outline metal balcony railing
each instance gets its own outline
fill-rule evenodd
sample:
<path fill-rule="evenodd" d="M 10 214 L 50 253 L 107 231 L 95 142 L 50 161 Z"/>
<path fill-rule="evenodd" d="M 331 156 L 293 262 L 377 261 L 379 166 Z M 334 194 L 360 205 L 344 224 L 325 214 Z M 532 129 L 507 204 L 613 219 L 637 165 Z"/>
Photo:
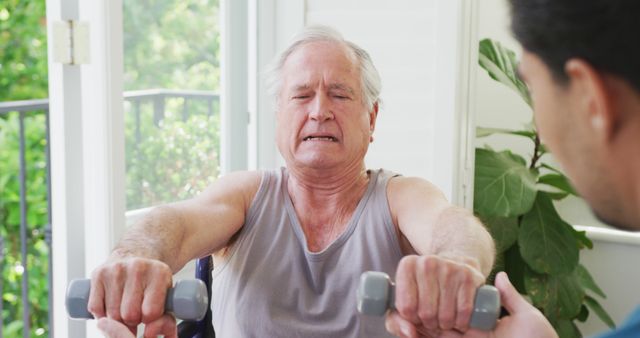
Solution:
<path fill-rule="evenodd" d="M 10 114 L 18 114 L 19 171 L 20 209 L 20 245 L 22 278 L 21 283 L 21 299 L 23 306 L 22 316 L 23 322 L 22 335 L 26 338 L 30 336 L 29 280 L 27 257 L 28 245 L 28 219 L 27 214 L 29 206 L 27 198 L 27 186 L 28 182 L 27 169 L 25 135 L 25 119 L 36 114 L 45 114 L 45 143 L 47 198 L 47 223 L 44 228 L 45 239 L 49 249 L 49 260 L 48 289 L 52 290 L 51 274 L 52 270 L 51 259 L 51 209 L 49 131 L 49 99 L 32 100 L 7 102 L 0 102 L 0 118 L 4 118 Z M 202 101 L 206 103 L 208 115 L 213 115 L 215 110 L 219 111 L 219 94 L 208 91 L 198 91 L 154 89 L 150 90 L 130 91 L 124 93 L 124 100 L 131 104 L 131 111 L 126 113 L 133 113 L 135 120 L 134 124 L 136 141 L 140 141 L 141 111 L 141 105 L 148 104 L 153 104 L 153 122 L 157 126 L 164 117 L 166 104 L 168 99 L 182 99 L 182 117 L 185 121 L 190 115 L 190 103 L 194 101 Z M 5 238 L 0 235 L 0 262 L 5 263 L 4 250 Z M 52 327 L 51 318 L 52 292 L 49 292 L 49 334 L 51 338 Z M 0 295 L 3 295 L 4 275 L 0 283 Z M 0 338 L 3 337 L 3 325 L 0 321 Z M 0 314 L 3 314 L 3 302 L 0 300 Z M 0 130 L 0 135 L 4 131 Z"/>

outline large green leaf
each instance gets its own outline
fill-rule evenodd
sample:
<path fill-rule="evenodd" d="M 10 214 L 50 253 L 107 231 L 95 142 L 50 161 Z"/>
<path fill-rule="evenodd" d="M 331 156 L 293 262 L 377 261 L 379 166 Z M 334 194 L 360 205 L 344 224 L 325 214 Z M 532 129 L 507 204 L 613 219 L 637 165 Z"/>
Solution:
<path fill-rule="evenodd" d="M 509 151 L 495 152 L 490 150 L 477 148 L 476 154 L 474 198 L 474 210 L 479 214 L 485 216 L 511 217 L 523 214 L 530 210 L 534 202 L 536 194 L 536 174 L 526 166 L 525 160 Z"/>
<path fill-rule="evenodd" d="M 525 269 L 527 265 L 522 259 L 520 254 L 518 245 L 515 244 L 504 253 L 504 264 L 505 268 L 504 270 L 508 275 L 511 282 L 520 294 L 527 294 L 524 281 Z"/>
<path fill-rule="evenodd" d="M 580 286 L 580 282 L 576 273 L 572 272 L 568 274 L 555 275 L 539 274 L 530 269 L 525 269 L 524 281 L 526 290 L 536 307 L 542 310 L 547 317 L 563 319 L 572 319 L 579 314 L 585 294 L 584 289 Z"/>
<path fill-rule="evenodd" d="M 512 218 L 492 217 L 485 217 L 481 216 L 480 218 L 489 231 L 493 238 L 496 246 L 496 251 L 498 254 L 502 253 L 512 246 L 516 241 L 518 237 L 518 227 L 517 218 L 513 217 Z"/>
<path fill-rule="evenodd" d="M 573 228 L 561 219 L 554 207 L 550 198 L 543 192 L 538 192 L 533 208 L 523 217 L 520 227 L 518 242 L 520 246 L 520 252 L 523 258 L 531 268 L 540 273 L 558 274 L 571 272 L 577 267 L 579 256 L 578 243 L 575 237 Z"/>
<path fill-rule="evenodd" d="M 586 305 L 582 304 L 581 308 L 579 313 L 575 319 L 581 322 L 586 322 L 589 316 L 589 311 Z"/>
<path fill-rule="evenodd" d="M 545 191 L 549 196 L 551 199 L 556 200 L 561 200 L 569 196 L 569 194 L 568 193 L 560 192 L 555 192 Z"/>
<path fill-rule="evenodd" d="M 578 196 L 577 192 L 575 190 L 570 183 L 566 176 L 559 174 L 546 174 L 538 178 L 538 183 L 548 185 L 556 188 L 571 195 Z"/>
<path fill-rule="evenodd" d="M 554 328 L 558 334 L 559 338 L 582 338 L 582 335 L 576 325 L 571 320 L 565 319 L 560 319 L 554 323 Z"/>
<path fill-rule="evenodd" d="M 512 89 L 518 93 L 529 106 L 531 106 L 531 98 L 526 84 L 521 80 L 517 74 L 518 63 L 514 52 L 505 48 L 498 42 L 488 39 L 483 39 L 479 45 L 479 63 L 481 67 L 487 71 L 490 77 Z"/>
<path fill-rule="evenodd" d="M 616 326 L 614 322 L 610 316 L 594 298 L 587 296 L 586 296 L 584 301 L 587 306 L 596 313 L 597 316 L 606 324 L 613 330 Z"/>
<path fill-rule="evenodd" d="M 607 297 L 597 284 L 587 269 L 581 264 L 579 264 L 576 270 L 577 275 L 581 285 L 585 290 L 589 290 L 593 292 L 603 298 Z"/>

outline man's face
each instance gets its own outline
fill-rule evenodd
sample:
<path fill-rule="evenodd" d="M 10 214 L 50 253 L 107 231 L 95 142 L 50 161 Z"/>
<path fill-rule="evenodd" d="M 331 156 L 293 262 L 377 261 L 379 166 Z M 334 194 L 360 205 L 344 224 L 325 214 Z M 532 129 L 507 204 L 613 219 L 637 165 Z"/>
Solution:
<path fill-rule="evenodd" d="M 368 111 L 363 102 L 359 68 L 354 57 L 345 46 L 330 42 L 313 42 L 301 46 L 288 57 L 282 69 L 282 84 L 278 98 L 276 139 L 278 147 L 289 167 L 319 169 L 343 169 L 362 165 L 375 124 L 376 110 Z"/>
<path fill-rule="evenodd" d="M 561 84 L 553 78 L 550 69 L 537 55 L 524 51 L 519 70 L 523 78 L 529 86 L 534 107 L 534 115 L 537 128 L 542 141 L 552 153 L 571 180 L 576 189 L 588 202 L 598 218 L 611 225 L 620 224 L 618 218 L 621 213 L 616 190 L 610 175 L 610 170 L 607 166 L 611 161 L 606 154 L 608 150 L 593 136 L 593 126 L 587 103 L 588 99 L 578 84 L 571 80 L 566 84 Z"/>

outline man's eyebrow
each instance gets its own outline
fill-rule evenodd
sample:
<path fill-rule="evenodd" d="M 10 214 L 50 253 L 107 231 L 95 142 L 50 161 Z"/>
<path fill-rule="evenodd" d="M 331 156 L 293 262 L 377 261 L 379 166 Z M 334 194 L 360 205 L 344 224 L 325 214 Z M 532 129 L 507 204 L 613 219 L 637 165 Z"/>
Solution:
<path fill-rule="evenodd" d="M 299 85 L 294 85 L 292 88 L 293 91 L 304 91 L 310 89 L 310 86 L 307 84 L 297 84 Z"/>
<path fill-rule="evenodd" d="M 329 89 L 332 90 L 340 90 L 345 91 L 352 95 L 354 94 L 354 90 L 350 87 L 344 84 L 338 83 L 333 83 L 335 84 L 330 84 Z"/>

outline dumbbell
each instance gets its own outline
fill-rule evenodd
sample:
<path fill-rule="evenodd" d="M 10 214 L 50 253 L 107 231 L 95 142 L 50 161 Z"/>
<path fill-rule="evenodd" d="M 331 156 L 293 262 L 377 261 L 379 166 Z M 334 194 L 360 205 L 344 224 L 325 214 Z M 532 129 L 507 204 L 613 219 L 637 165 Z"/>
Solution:
<path fill-rule="evenodd" d="M 359 312 L 366 315 L 381 316 L 385 314 L 387 310 L 395 308 L 395 286 L 387 274 L 382 272 L 369 271 L 362 273 L 357 293 L 357 308 Z M 473 328 L 487 331 L 491 330 L 495 327 L 500 311 L 500 296 L 498 290 L 494 287 L 490 285 L 483 285 L 477 289 L 474 303 L 474 307 L 469 325 Z"/>
<path fill-rule="evenodd" d="M 176 318 L 187 321 L 197 321 L 203 319 L 207 312 L 208 300 L 207 289 L 205 284 L 200 280 L 194 279 L 192 280 L 182 280 L 177 282 L 174 287 L 168 289 L 165 301 L 165 313 L 173 313 Z M 87 310 L 91 283 L 91 279 L 76 279 L 71 281 L 67 288 L 66 299 L 66 306 L 69 317 L 73 319 L 94 319 L 93 315 Z"/>

